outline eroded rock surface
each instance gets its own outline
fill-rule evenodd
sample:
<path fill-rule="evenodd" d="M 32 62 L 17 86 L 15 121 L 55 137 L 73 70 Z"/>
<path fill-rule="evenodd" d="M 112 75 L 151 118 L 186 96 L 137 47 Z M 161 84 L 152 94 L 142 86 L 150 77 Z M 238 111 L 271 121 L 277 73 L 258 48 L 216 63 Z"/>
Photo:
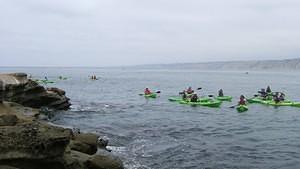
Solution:
<path fill-rule="evenodd" d="M 36 108 L 47 107 L 54 109 L 63 110 L 68 109 L 70 106 L 69 98 L 65 96 L 65 91 L 57 88 L 52 88 L 46 89 L 42 86 L 38 84 L 38 83 L 27 78 L 27 74 L 23 73 L 15 73 L 13 74 L 0 74 L 0 97 L 4 100 L 18 103 L 25 106 L 30 107 Z"/>

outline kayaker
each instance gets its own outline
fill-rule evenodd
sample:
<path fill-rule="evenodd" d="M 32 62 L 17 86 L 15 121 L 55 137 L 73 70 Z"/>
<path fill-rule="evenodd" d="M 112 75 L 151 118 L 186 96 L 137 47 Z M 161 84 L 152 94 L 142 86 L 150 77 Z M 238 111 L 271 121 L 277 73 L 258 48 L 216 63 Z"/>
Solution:
<path fill-rule="evenodd" d="M 179 94 L 182 94 L 182 99 L 185 100 L 187 99 L 187 95 L 185 90 L 181 93 Z"/>
<path fill-rule="evenodd" d="M 271 86 L 267 86 L 266 92 L 269 93 L 273 92 L 272 91 L 270 87 Z"/>
<path fill-rule="evenodd" d="M 187 91 L 185 92 L 188 94 L 193 94 L 194 92 L 194 90 L 192 90 L 192 87 L 188 87 Z"/>
<path fill-rule="evenodd" d="M 273 96 L 273 100 L 275 103 L 279 103 L 280 102 L 279 93 L 280 92 L 275 92 L 275 94 Z"/>
<path fill-rule="evenodd" d="M 285 99 L 285 94 L 283 93 L 281 93 L 279 97 L 279 98 L 280 101 L 284 101 Z"/>
<path fill-rule="evenodd" d="M 218 96 L 221 97 L 223 97 L 224 96 L 223 91 L 221 88 L 218 92 Z"/>
<path fill-rule="evenodd" d="M 193 94 L 191 97 L 191 102 L 197 102 L 198 101 L 198 97 L 197 94 Z"/>
<path fill-rule="evenodd" d="M 267 93 L 265 89 L 260 89 L 262 90 L 257 92 L 261 94 L 259 95 L 264 99 L 266 99 L 267 95 Z"/>
<path fill-rule="evenodd" d="M 48 79 L 45 75 L 44 79 L 47 81 L 48 81 Z"/>
<path fill-rule="evenodd" d="M 147 95 L 153 94 L 152 93 L 147 87 L 144 91 L 144 94 Z"/>
<path fill-rule="evenodd" d="M 240 99 L 238 104 L 241 105 L 246 105 L 246 99 L 244 95 L 242 95 L 241 94 Z"/>

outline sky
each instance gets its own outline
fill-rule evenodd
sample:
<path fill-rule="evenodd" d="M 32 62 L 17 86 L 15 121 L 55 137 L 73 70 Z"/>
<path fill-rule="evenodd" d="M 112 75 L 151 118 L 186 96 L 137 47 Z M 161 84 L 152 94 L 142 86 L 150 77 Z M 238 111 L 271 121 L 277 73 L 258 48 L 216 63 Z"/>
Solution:
<path fill-rule="evenodd" d="M 121 66 L 147 64 L 220 61 L 246 60 L 283 59 L 300 57 L 300 0 L 294 0 L 0 0 L 0 66 Z"/>

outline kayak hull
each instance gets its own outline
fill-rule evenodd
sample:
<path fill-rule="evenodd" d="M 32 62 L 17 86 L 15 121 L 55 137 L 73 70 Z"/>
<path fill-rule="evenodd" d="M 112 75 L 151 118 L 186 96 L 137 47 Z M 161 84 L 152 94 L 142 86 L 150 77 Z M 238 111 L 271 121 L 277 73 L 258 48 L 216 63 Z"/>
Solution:
<path fill-rule="evenodd" d="M 146 95 L 144 94 L 145 99 L 146 98 L 157 98 L 157 94 L 153 93 L 151 94 Z"/>
<path fill-rule="evenodd" d="M 232 97 L 230 96 L 224 96 L 220 97 L 222 96 L 217 96 L 216 99 L 222 101 L 231 101 L 232 99 Z"/>
<path fill-rule="evenodd" d="M 178 103 L 183 104 L 185 104 L 195 106 L 199 106 L 214 107 L 220 107 L 220 106 L 222 102 L 217 100 L 212 100 L 204 102 L 205 101 L 190 102 L 192 101 L 183 101 L 183 100 Z"/>
<path fill-rule="evenodd" d="M 240 105 L 236 108 L 237 110 L 237 111 L 241 113 L 244 112 L 248 111 L 248 106 L 244 105 Z"/>
<path fill-rule="evenodd" d="M 183 97 L 179 97 L 173 96 L 174 97 L 169 97 L 168 100 L 172 102 L 176 102 L 185 101 L 181 98 Z M 199 102 L 207 102 L 213 100 L 211 98 L 205 97 L 200 97 L 199 100 Z M 187 101 L 191 100 L 189 98 L 188 97 Z"/>
<path fill-rule="evenodd" d="M 261 98 L 257 97 L 255 98 L 249 99 L 248 102 L 251 103 L 259 103 L 267 105 L 276 106 L 289 106 L 300 107 L 300 102 L 293 102 L 289 100 L 282 101 L 277 103 L 275 101 L 271 100 L 262 100 Z"/>

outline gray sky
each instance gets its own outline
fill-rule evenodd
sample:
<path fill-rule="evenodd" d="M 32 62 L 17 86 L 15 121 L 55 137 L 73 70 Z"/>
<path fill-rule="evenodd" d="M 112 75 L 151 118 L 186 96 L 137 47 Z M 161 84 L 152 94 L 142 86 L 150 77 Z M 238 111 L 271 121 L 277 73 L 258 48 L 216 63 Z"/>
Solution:
<path fill-rule="evenodd" d="M 0 0 L 0 66 L 107 66 L 163 63 L 196 62 L 224 60 L 282 59 L 300 57 L 300 0 L 294 0 L 154 0 Z"/>

